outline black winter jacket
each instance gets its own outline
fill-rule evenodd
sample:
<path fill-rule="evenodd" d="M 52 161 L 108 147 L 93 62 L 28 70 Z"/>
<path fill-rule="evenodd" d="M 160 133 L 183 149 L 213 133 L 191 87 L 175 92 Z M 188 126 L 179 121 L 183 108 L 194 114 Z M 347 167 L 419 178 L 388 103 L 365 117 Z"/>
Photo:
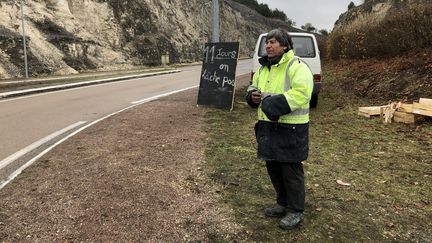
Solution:
<path fill-rule="evenodd" d="M 307 159 L 309 147 L 308 145 L 309 141 L 309 123 L 305 124 L 283 124 L 274 122 L 258 121 L 255 126 L 255 132 L 258 145 L 258 158 L 267 161 L 275 161 L 293 163 L 299 163 Z"/>

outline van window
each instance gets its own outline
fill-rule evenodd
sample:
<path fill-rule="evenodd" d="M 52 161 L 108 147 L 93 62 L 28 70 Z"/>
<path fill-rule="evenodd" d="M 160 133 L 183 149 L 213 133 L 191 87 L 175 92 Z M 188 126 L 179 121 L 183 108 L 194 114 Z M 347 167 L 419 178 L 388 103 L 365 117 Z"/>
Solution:
<path fill-rule="evenodd" d="M 311 58 L 316 57 L 316 55 L 314 43 L 312 38 L 307 36 L 291 36 L 293 42 L 295 55 L 301 57 Z M 266 50 L 266 36 L 261 39 L 260 47 L 258 52 L 258 56 L 261 57 L 267 55 Z"/>

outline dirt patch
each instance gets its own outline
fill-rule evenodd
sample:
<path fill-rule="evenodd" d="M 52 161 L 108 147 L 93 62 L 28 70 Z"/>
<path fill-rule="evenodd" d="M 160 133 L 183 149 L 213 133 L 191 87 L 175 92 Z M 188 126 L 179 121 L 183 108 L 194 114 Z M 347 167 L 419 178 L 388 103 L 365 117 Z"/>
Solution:
<path fill-rule="evenodd" d="M 337 83 L 330 84 L 324 79 L 324 88 L 332 89 L 342 87 L 345 92 L 353 93 L 359 97 L 365 97 L 380 101 L 412 101 L 423 97 L 425 98 L 432 97 L 432 48 L 414 51 L 400 56 L 390 57 L 384 60 L 375 58 L 360 60 L 345 60 L 331 63 L 324 66 L 324 72 L 328 75 L 334 76 Z"/>
<path fill-rule="evenodd" d="M 131 109 L 109 118 L 91 127 L 71 138 L 40 159 L 15 180 L 0 191 L 0 241 L 12 242 L 95 241 L 121 241 L 176 242 L 203 241 L 237 241 L 241 239 L 242 229 L 231 218 L 229 208 L 220 203 L 220 188 L 208 179 L 205 164 L 204 150 L 206 138 L 204 116 L 211 108 L 196 107 L 196 89 L 194 89 L 151 102 Z"/>

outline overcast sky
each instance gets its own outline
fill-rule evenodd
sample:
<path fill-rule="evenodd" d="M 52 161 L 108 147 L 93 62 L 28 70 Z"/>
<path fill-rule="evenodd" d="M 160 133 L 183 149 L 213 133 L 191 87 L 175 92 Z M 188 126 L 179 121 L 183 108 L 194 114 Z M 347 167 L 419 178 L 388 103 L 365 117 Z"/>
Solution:
<path fill-rule="evenodd" d="M 319 30 L 324 29 L 329 30 L 333 29 L 334 23 L 338 19 L 339 15 L 347 11 L 347 8 L 351 0 L 279 0 L 256 0 L 260 3 L 264 3 L 268 5 L 270 9 L 278 9 L 282 11 L 286 14 L 289 19 L 293 20 L 298 28 L 308 22 L 310 23 Z M 364 0 L 352 0 L 356 6 L 360 5 Z"/>

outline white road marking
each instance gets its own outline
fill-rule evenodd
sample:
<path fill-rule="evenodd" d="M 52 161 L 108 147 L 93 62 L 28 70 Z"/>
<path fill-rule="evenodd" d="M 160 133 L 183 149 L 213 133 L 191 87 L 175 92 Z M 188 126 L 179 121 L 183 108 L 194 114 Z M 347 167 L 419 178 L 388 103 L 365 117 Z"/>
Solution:
<path fill-rule="evenodd" d="M 132 102 L 130 103 L 133 104 L 140 104 L 148 102 L 163 97 L 180 92 L 195 88 L 196 88 L 199 86 L 197 85 L 190 87 L 166 93 L 155 96 Z"/>
<path fill-rule="evenodd" d="M 198 87 L 198 85 L 190 87 L 183 89 L 174 91 L 159 95 L 141 100 L 140 101 L 132 102 L 132 105 L 110 114 L 106 116 L 92 122 L 78 129 L 46 149 L 23 165 L 6 178 L 6 180 L 0 181 L 0 190 L 15 178 L 25 169 L 35 162 L 38 159 L 44 155 L 57 146 L 65 141 L 69 138 L 73 136 L 87 128 L 105 119 L 122 112 L 144 103 L 154 100 L 158 98 L 190 89 Z"/>
<path fill-rule="evenodd" d="M 62 129 L 47 136 L 35 142 L 30 145 L 11 155 L 1 161 L 0 162 L 0 169 L 4 168 L 5 167 L 9 164 L 18 159 L 32 150 L 55 138 L 56 137 L 85 123 L 87 122 L 85 121 L 81 121 Z"/>

